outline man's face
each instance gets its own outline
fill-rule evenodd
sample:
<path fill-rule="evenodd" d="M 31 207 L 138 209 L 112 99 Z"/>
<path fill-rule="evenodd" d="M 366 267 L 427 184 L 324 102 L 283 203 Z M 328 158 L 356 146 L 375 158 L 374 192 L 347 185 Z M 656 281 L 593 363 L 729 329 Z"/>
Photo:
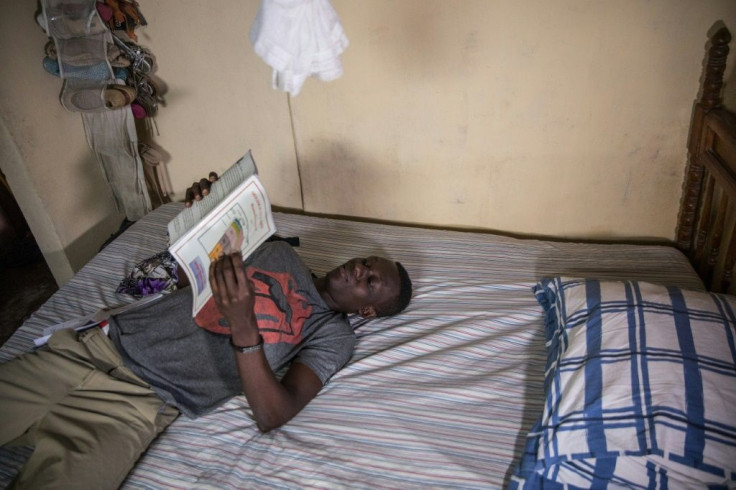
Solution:
<path fill-rule="evenodd" d="M 372 256 L 367 258 L 355 258 L 329 272 L 325 277 L 325 291 L 328 296 L 327 302 L 334 310 L 346 313 L 357 313 L 367 317 L 375 316 L 377 309 L 398 297 L 400 290 L 400 282 L 398 269 L 395 263 L 384 258 Z"/>

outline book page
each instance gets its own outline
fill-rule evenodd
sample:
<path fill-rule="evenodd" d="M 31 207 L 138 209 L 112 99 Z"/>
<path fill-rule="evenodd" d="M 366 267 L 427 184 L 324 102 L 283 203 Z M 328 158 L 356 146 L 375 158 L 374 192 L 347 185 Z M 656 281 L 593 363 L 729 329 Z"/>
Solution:
<path fill-rule="evenodd" d="M 208 195 L 180 213 L 168 225 L 169 243 L 173 243 L 199 222 L 221 202 L 232 190 L 251 176 L 257 174 L 257 169 L 250 150 L 246 154 L 228 169 L 211 187 Z"/>
<path fill-rule="evenodd" d="M 209 280 L 209 268 L 211 262 L 224 254 L 229 254 L 239 250 L 245 259 L 261 244 L 276 231 L 271 210 L 270 202 L 264 188 L 257 175 L 253 175 L 239 185 L 202 220 L 183 235 L 169 249 L 189 278 L 193 296 L 193 317 L 212 296 Z"/>

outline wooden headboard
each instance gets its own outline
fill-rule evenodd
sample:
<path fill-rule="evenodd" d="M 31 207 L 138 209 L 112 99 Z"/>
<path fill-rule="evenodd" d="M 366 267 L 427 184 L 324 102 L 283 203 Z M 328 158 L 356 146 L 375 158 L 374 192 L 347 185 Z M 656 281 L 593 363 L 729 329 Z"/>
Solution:
<path fill-rule="evenodd" d="M 736 114 L 723 107 L 721 94 L 731 34 L 725 26 L 711 36 L 704 65 L 699 96 L 694 105 L 688 143 L 688 159 L 676 235 L 677 246 L 688 256 L 709 290 L 720 292 L 733 292 L 733 277 L 736 260 Z"/>

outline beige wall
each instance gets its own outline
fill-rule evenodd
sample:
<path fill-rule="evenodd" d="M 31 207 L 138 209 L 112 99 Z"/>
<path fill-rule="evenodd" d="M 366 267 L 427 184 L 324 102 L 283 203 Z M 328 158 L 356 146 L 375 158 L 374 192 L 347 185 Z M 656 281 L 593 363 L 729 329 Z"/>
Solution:
<path fill-rule="evenodd" d="M 736 9 L 733 0 L 592 2 L 580 0 L 534 1 L 333 0 L 351 43 L 343 57 L 345 76 L 329 84 L 308 79 L 301 94 L 291 99 L 270 88 L 271 71 L 254 53 L 246 36 L 258 6 L 258 0 L 163 0 L 140 3 L 150 25 L 139 33 L 141 43 L 150 47 L 158 57 L 158 75 L 169 89 L 156 121 L 160 135 L 154 140 L 168 153 L 167 169 L 178 199 L 187 185 L 211 169 L 222 170 L 251 147 L 274 205 L 309 211 L 440 225 L 477 227 L 518 233 L 586 238 L 673 238 L 685 158 L 685 140 L 708 29 L 719 19 L 736 32 Z M 57 102 L 61 83 L 41 69 L 44 35 L 33 21 L 33 6 L 25 0 L 6 0 L 0 4 L 0 58 L 5 74 L 0 80 L 0 162 L 58 279 L 62 282 L 87 259 L 120 222 L 96 164 L 85 143 L 79 115 L 65 112 Z M 734 80 L 733 63 L 729 64 L 727 79 Z"/>
<path fill-rule="evenodd" d="M 563 1 L 490 2 L 486 1 L 346 2 L 335 2 L 353 42 L 345 56 L 346 76 L 328 87 L 313 83 L 293 102 L 297 140 L 302 160 L 306 207 L 311 210 L 425 223 L 467 225 L 515 232 L 592 238 L 647 237 L 673 238 L 684 160 L 684 146 L 692 101 L 697 90 L 706 32 L 716 19 L 725 18 L 736 29 L 736 5 L 733 1 L 711 2 L 635 1 L 613 2 Z"/>

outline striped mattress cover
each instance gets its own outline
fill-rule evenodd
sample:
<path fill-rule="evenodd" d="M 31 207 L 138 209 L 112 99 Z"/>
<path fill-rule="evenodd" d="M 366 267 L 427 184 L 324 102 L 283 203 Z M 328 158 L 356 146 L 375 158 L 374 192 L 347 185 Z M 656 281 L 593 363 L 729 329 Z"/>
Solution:
<path fill-rule="evenodd" d="M 352 360 L 291 423 L 268 434 L 259 434 L 244 397 L 236 397 L 215 412 L 195 420 L 180 417 L 150 447 L 127 478 L 124 488 L 422 488 L 429 487 L 500 488 L 506 486 L 528 431 L 542 410 L 545 355 L 543 340 L 543 312 L 531 290 L 539 278 L 560 275 L 609 279 L 633 279 L 702 290 L 702 283 L 681 253 L 666 246 L 585 244 L 519 239 L 490 234 L 428 229 L 274 213 L 279 236 L 300 236 L 299 254 L 318 275 L 353 257 L 379 254 L 401 261 L 412 275 L 416 293 L 408 309 L 396 317 L 368 321 L 352 317 L 359 341 Z M 103 250 L 38 310 L 0 350 L 0 363 L 28 350 L 45 326 L 133 300 L 113 291 L 134 263 L 166 248 L 166 224 L 183 206 L 176 202 L 156 209 Z M 6 486 L 29 453 L 31 448 L 0 448 L 0 486 Z"/>

